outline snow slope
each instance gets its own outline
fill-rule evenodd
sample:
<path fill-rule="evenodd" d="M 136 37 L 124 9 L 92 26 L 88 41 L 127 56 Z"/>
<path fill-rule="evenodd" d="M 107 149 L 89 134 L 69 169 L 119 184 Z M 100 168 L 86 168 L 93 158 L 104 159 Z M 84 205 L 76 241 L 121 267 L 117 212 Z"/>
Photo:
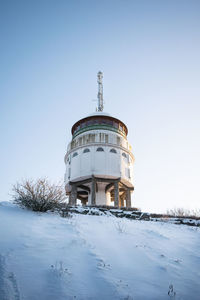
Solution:
<path fill-rule="evenodd" d="M 132 299 L 141 300 L 150 299 L 154 300 L 171 299 L 200 300 L 200 228 L 157 222 L 150 222 L 119 219 L 113 216 L 105 216 L 75 215 L 71 218 L 62 218 L 58 215 L 50 213 L 42 214 L 23 210 L 8 203 L 0 203 L 0 300 L 57 300 L 80 299 Z M 168 294 L 170 284 L 173 284 L 173 293 Z"/>

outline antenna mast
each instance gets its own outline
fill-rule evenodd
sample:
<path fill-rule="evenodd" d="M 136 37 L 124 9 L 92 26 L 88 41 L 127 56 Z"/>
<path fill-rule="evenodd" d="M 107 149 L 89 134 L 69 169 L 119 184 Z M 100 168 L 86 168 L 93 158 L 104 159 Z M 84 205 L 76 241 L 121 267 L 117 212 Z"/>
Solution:
<path fill-rule="evenodd" d="M 97 111 L 102 112 L 103 110 L 103 84 L 102 82 L 103 74 L 100 70 L 97 75 L 98 89 L 98 94 L 97 96 L 98 100 L 98 104 Z"/>

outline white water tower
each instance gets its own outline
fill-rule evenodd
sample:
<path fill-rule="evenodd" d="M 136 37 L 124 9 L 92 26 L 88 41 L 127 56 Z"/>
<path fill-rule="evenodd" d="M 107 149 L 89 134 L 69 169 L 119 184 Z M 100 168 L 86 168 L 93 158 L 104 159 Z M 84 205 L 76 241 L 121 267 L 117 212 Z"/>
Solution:
<path fill-rule="evenodd" d="M 131 146 L 128 142 L 127 138 L 128 130 L 126 125 L 118 119 L 111 116 L 103 111 L 103 90 L 102 79 L 103 75 L 101 71 L 98 74 L 98 103 L 97 112 L 86 117 L 78 121 L 73 125 L 71 130 L 72 134 L 72 141 L 69 143 L 65 157 L 66 170 L 65 177 L 65 186 L 66 194 L 69 195 L 69 205 L 76 205 L 77 199 L 81 200 L 83 205 L 106 205 L 118 207 L 131 207 L 131 193 L 134 189 L 133 182 L 133 166 L 134 158 Z"/>

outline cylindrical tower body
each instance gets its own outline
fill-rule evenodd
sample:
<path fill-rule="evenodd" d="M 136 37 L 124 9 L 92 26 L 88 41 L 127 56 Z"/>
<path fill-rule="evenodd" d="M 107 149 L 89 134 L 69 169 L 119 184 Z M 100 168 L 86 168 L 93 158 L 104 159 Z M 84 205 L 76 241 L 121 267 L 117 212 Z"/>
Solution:
<path fill-rule="evenodd" d="M 119 120 L 103 112 L 96 112 L 96 113 L 78 121 L 72 126 L 72 141 L 69 143 L 65 157 L 66 170 L 65 177 L 65 184 L 66 194 L 69 195 L 69 204 L 76 205 L 76 199 L 80 199 L 82 204 L 91 205 L 113 205 L 119 207 L 124 206 L 131 207 L 130 192 L 134 190 L 133 183 L 133 166 L 134 158 L 131 147 L 127 140 L 127 135 L 128 131 L 126 125 Z"/>

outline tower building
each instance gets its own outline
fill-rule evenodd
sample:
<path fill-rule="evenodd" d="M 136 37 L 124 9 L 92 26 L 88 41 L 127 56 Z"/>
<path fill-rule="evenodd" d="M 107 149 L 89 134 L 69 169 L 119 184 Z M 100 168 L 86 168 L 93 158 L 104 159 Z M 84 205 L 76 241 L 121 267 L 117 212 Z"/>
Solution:
<path fill-rule="evenodd" d="M 133 182 L 133 167 L 134 157 L 132 153 L 132 149 L 127 139 L 128 130 L 126 125 L 120 120 L 108 114 L 103 111 L 103 87 L 102 80 L 103 76 L 102 72 L 98 72 L 97 76 L 98 88 L 98 104 L 96 112 L 76 122 L 72 127 L 71 131 L 72 135 L 72 139 L 68 146 L 65 158 L 66 169 L 65 178 L 65 186 L 66 194 L 69 195 L 69 205 L 76 205 L 77 199 L 81 200 L 83 205 L 105 205 L 119 207 L 131 207 L 131 193 L 134 189 Z"/>

